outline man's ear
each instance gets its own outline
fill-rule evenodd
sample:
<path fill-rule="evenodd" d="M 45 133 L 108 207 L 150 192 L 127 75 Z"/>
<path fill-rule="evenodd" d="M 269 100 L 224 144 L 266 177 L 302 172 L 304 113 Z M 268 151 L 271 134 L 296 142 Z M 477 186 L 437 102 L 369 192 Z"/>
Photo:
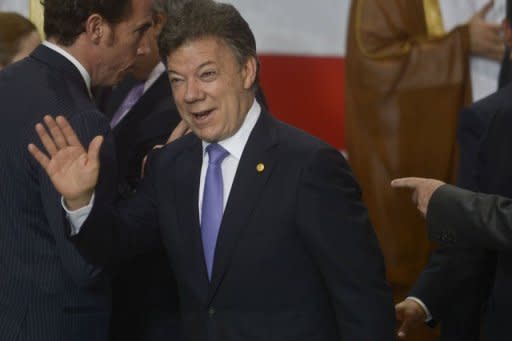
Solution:
<path fill-rule="evenodd" d="M 100 43 L 102 38 L 105 36 L 105 30 L 108 25 L 101 15 L 97 14 L 93 14 L 88 17 L 85 23 L 85 33 L 89 39 L 91 41 L 96 44 Z"/>
<path fill-rule="evenodd" d="M 156 13 L 155 15 L 154 13 L 153 24 L 154 32 L 157 37 L 160 33 L 167 19 L 166 15 L 162 13 Z"/>
<path fill-rule="evenodd" d="M 257 71 L 257 61 L 255 57 L 251 56 L 249 57 L 248 57 L 243 67 L 242 72 L 243 79 L 244 83 L 244 87 L 245 89 L 249 89 L 253 86 L 256 79 Z"/>

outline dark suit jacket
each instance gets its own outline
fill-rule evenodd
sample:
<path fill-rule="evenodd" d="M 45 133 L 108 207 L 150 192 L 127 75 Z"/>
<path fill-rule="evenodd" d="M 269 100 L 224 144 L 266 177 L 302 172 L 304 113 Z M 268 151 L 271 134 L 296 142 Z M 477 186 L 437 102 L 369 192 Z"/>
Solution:
<path fill-rule="evenodd" d="M 280 122 L 263 112 L 250 136 L 239 164 L 224 214 L 217 242 L 212 280 L 208 280 L 202 249 L 198 209 L 198 197 L 202 152 L 201 140 L 191 134 L 162 149 L 152 160 L 149 173 L 132 199 L 117 206 L 117 210 L 97 202 L 79 234 L 73 238 L 79 249 L 92 261 L 103 263 L 114 262 L 141 252 L 163 240 L 178 283 L 185 340 L 209 340 L 235 341 L 244 340 L 306 340 L 310 341 L 349 340 L 394 340 L 394 317 L 391 294 L 386 282 L 382 256 L 358 187 L 347 164 L 339 152 L 310 136 Z M 266 165 L 262 173 L 255 169 L 259 163 Z"/>
<path fill-rule="evenodd" d="M 512 278 L 512 273 L 509 269 L 512 259 L 509 255 L 510 243 L 507 247 L 506 237 L 507 231 L 500 231 L 506 234 L 501 236 L 493 230 L 498 229 L 499 221 L 492 221 L 494 212 L 492 206 L 487 206 L 493 199 L 486 199 L 481 205 L 479 196 L 474 197 L 465 193 L 457 194 L 457 201 L 450 201 L 457 191 L 447 187 L 439 190 L 433 197 L 429 213 L 429 223 L 431 236 L 440 239 L 457 241 L 456 245 L 465 240 L 471 246 L 465 253 L 473 255 L 473 261 L 465 264 L 466 268 L 475 267 L 477 274 L 479 269 L 486 268 L 491 276 L 491 290 L 486 309 L 484 334 L 488 340 L 506 340 L 509 334 L 508 323 L 508 307 L 512 306 L 512 295 L 508 294 Z M 487 98 L 487 108 L 493 112 L 492 119 L 481 143 L 475 175 L 476 189 L 481 192 L 512 196 L 512 181 L 510 175 L 512 171 L 512 164 L 508 156 L 512 150 L 512 141 L 509 130 L 512 125 L 512 85 Z M 467 216 L 459 216 L 457 212 L 465 209 L 480 209 Z M 450 217 L 447 222 L 439 209 L 446 211 L 454 207 L 455 211 L 450 212 Z M 481 216 L 475 220 L 477 214 L 482 214 L 486 209 L 488 216 Z M 467 225 L 461 225 L 467 221 Z"/>
<path fill-rule="evenodd" d="M 106 139 L 101 152 L 101 161 L 106 170 L 101 174 L 98 195 L 104 200 L 109 200 L 112 190 L 109 186 L 116 181 L 115 172 L 116 167 L 113 156 L 113 141 L 109 133 L 108 123 L 89 98 L 84 80 L 72 63 L 57 53 L 40 45 L 27 59 L 6 68 L 0 72 L 0 101 L 2 108 L 0 119 L 0 181 L 1 185 L 0 208 L 0 337 L 1 341 L 22 340 L 32 341 L 107 340 L 110 309 L 110 280 L 99 269 L 87 264 L 67 238 L 64 228 L 65 218 L 63 214 L 59 196 L 43 170 L 27 151 L 27 143 L 39 141 L 34 129 L 35 122 L 40 122 L 45 114 L 61 114 L 67 117 L 83 143 L 87 145 L 96 134 L 104 134 Z"/>
<path fill-rule="evenodd" d="M 480 340 L 480 321 L 494 276 L 496 257 L 493 252 L 462 242 L 456 244 L 444 243 L 433 253 L 427 266 L 418 279 L 411 291 L 410 295 L 420 298 L 426 305 L 436 321 L 441 321 L 441 340 L 460 341 Z M 496 166 L 484 162 L 486 151 L 482 149 L 482 141 L 490 124 L 496 114 L 505 108 L 512 107 L 512 86 L 508 88 L 485 98 L 462 110 L 459 117 L 458 138 L 460 154 L 457 181 L 457 186 L 472 190 L 481 190 L 485 188 L 492 192 L 512 195 L 512 191 L 506 187 L 491 187 L 495 177 L 489 169 Z"/>
<path fill-rule="evenodd" d="M 141 176 L 141 164 L 143 159 L 152 149 L 156 144 L 164 144 L 173 130 L 180 121 L 180 117 L 174 102 L 167 74 L 164 72 L 143 95 L 113 130 L 116 143 L 120 176 L 128 186 L 129 190 L 133 190 L 137 185 Z M 135 83 L 132 78 L 128 78 L 112 91 L 104 111 L 110 120 L 122 102 Z"/>
<path fill-rule="evenodd" d="M 160 249 L 124 263 L 117 268 L 113 283 L 113 310 L 111 328 L 112 340 L 126 341 L 153 340 L 175 341 L 179 339 L 179 301 L 174 278 L 162 245 Z M 122 196 L 129 196 L 139 183 L 142 160 L 152 149 L 154 145 L 163 144 L 181 119 L 173 101 L 171 88 L 165 72 L 150 87 L 113 130 L 116 145 L 120 177 L 119 191 Z M 112 91 L 104 112 L 110 120 L 135 83 L 134 78 L 128 78 Z"/>

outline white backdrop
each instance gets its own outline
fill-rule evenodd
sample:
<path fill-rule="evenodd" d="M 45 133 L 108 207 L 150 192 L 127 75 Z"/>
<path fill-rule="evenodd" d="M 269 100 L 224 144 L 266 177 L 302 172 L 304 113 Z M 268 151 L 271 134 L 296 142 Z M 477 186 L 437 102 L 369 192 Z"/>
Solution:
<path fill-rule="evenodd" d="M 28 0 L 0 0 L 0 11 L 14 11 L 24 15 L 24 16 L 28 16 L 29 14 L 29 4 Z"/>
<path fill-rule="evenodd" d="M 350 0 L 272 0 L 266 1 L 244 0 L 222 0 L 234 4 L 240 11 L 249 23 L 256 36 L 259 52 L 267 54 L 283 54 L 341 56 L 345 55 L 345 37 Z M 26 16 L 29 16 L 29 0 L 0 0 L 0 11 L 16 11 Z"/>
<path fill-rule="evenodd" d="M 280 54 L 278 53 L 305 55 L 345 56 L 345 40 L 350 0 L 272 0 L 266 1 L 244 0 L 225 0 L 228 2 L 234 4 L 248 22 L 256 36 L 259 52 L 267 54 Z"/>

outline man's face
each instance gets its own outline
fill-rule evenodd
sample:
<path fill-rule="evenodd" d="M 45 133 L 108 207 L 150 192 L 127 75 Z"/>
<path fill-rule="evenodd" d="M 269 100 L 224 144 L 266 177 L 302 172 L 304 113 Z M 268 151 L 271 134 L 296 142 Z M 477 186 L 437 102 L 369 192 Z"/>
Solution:
<path fill-rule="evenodd" d="M 161 29 L 161 25 L 159 21 L 155 21 L 151 28 L 149 28 L 146 34 L 149 49 L 148 53 L 144 54 L 138 54 L 132 68 L 131 67 L 131 72 L 134 78 L 140 81 L 146 81 L 156 65 L 160 62 L 160 58 L 157 41 L 158 39 L 158 35 Z"/>
<path fill-rule="evenodd" d="M 101 55 L 96 73 L 93 77 L 93 82 L 97 85 L 110 85 L 115 84 L 122 80 L 131 69 L 137 57 L 149 53 L 149 39 L 153 39 L 146 33 L 152 24 L 152 14 L 151 10 L 152 0 L 132 0 L 132 12 L 130 16 L 116 25 L 108 25 L 105 29 L 105 36 L 102 40 Z"/>
<path fill-rule="evenodd" d="M 168 56 L 167 67 L 175 101 L 182 118 L 199 138 L 205 141 L 214 142 L 223 140 L 235 134 L 242 124 L 254 98 L 251 87 L 254 82 L 256 73 L 256 62 L 254 58 L 249 58 L 244 65 L 240 66 L 231 48 L 221 40 L 213 37 L 209 37 L 187 42 Z"/>

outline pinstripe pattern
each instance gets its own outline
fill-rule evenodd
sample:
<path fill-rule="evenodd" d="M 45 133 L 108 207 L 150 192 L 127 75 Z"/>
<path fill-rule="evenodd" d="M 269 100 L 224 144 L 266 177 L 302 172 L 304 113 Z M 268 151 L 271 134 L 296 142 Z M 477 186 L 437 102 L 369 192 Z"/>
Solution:
<path fill-rule="evenodd" d="M 0 243 L 0 341 L 18 340 L 37 341 L 101 340 L 107 338 L 110 309 L 110 280 L 106 274 L 86 263 L 68 240 L 64 216 L 59 197 L 42 169 L 32 158 L 27 150 L 27 143 L 37 141 L 33 126 L 46 114 L 62 114 L 67 116 L 80 138 L 86 145 L 98 133 L 106 134 L 106 142 L 102 149 L 102 162 L 110 172 L 100 175 L 101 188 L 98 192 L 103 201 L 116 191 L 109 189 L 111 184 L 115 184 L 115 167 L 114 148 L 107 121 L 90 100 L 84 82 L 76 68 L 64 58 L 44 46 L 39 46 L 29 58 L 0 71 L 0 78 Z"/>

